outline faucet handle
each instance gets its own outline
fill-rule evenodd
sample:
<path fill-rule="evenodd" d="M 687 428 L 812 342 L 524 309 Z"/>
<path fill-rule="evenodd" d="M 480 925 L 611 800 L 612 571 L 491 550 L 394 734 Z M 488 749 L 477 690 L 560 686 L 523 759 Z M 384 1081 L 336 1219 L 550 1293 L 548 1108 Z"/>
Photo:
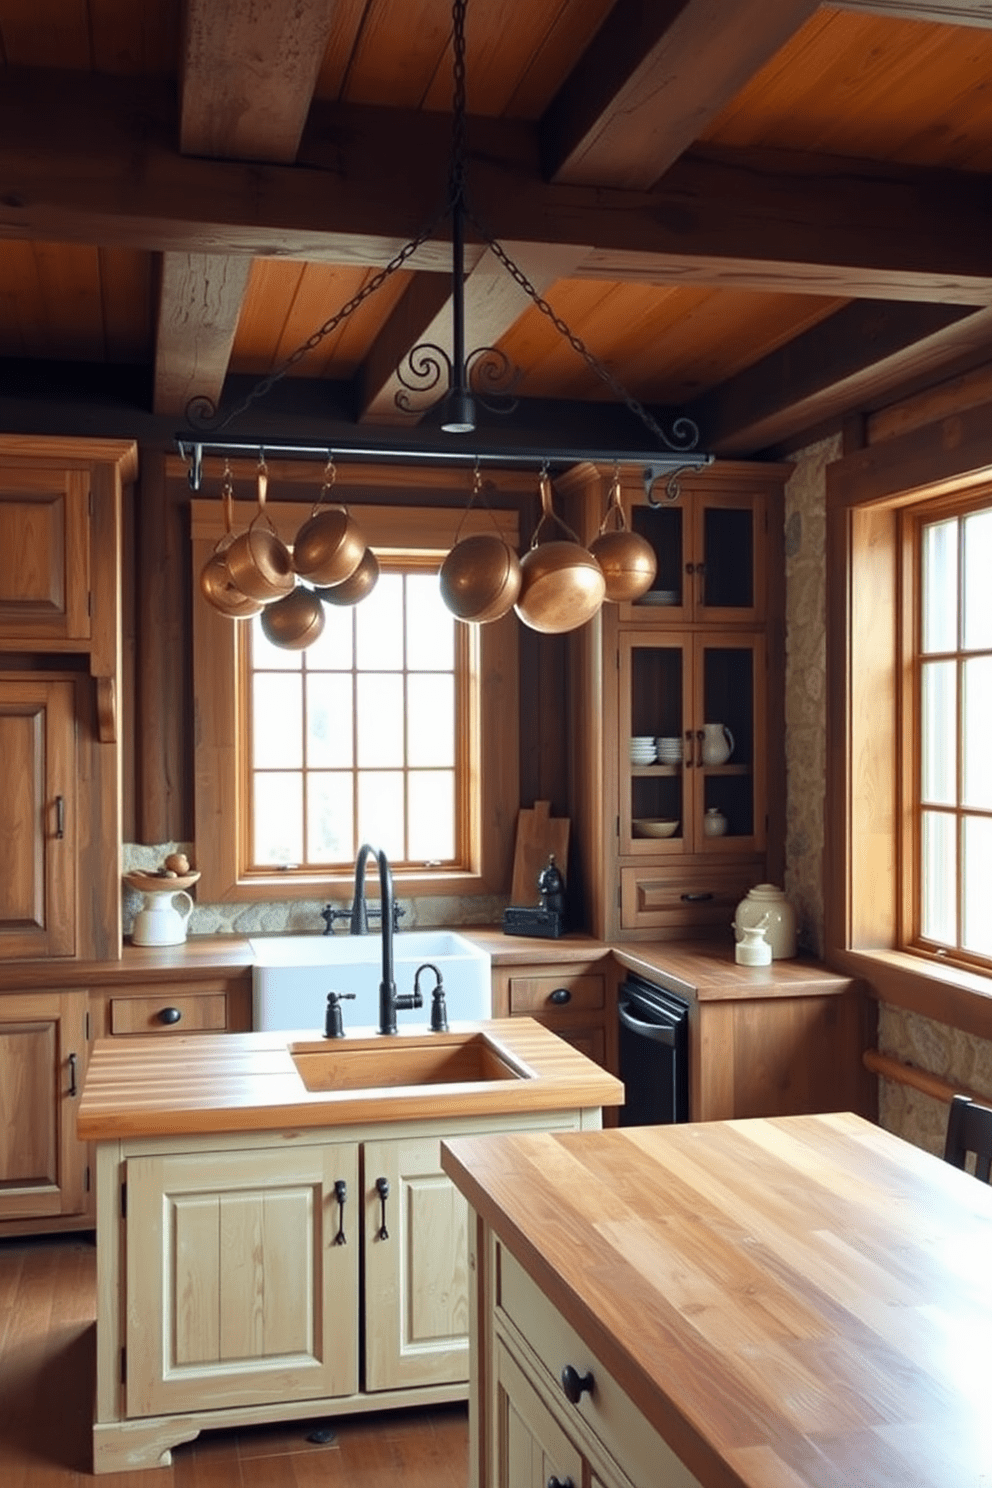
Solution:
<path fill-rule="evenodd" d="M 424 963 L 416 970 L 414 982 L 414 998 L 420 999 L 419 979 L 422 972 L 432 971 L 436 980 L 432 995 L 432 1002 L 430 1022 L 430 1031 L 435 1032 L 448 1031 L 448 1026 L 445 997 L 442 977 L 437 967 L 431 963 Z M 422 1006 L 421 1001 L 415 1001 L 414 1006 Z"/>
<path fill-rule="evenodd" d="M 344 1037 L 343 1019 L 340 1004 L 342 1000 L 354 1000 L 356 994 L 331 991 L 327 996 L 324 1036 L 328 1038 Z"/>

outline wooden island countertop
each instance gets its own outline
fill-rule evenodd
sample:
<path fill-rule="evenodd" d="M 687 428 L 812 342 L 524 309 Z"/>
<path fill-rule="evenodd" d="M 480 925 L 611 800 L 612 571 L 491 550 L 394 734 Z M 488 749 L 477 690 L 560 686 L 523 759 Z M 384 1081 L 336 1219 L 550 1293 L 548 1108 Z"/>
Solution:
<path fill-rule="evenodd" d="M 442 1164 L 478 1215 L 592 1353 L 588 1366 L 611 1378 L 704 1488 L 984 1488 L 992 1482 L 992 1443 L 987 1420 L 988 1343 L 992 1333 L 992 1189 L 855 1115 L 847 1113 L 588 1132 L 456 1139 L 444 1145 Z M 595 1429 L 596 1386 L 576 1410 Z"/>
<path fill-rule="evenodd" d="M 432 1049 L 454 1044 L 464 1035 L 480 1035 L 508 1067 L 523 1066 L 530 1077 L 402 1085 L 374 1084 L 377 1059 L 385 1066 L 391 1052 L 426 1036 L 418 1028 L 383 1037 L 370 1030 L 351 1030 L 343 1039 L 317 1040 L 313 1030 L 229 1034 L 221 1039 L 210 1033 L 97 1040 L 91 1055 L 77 1117 L 77 1136 L 86 1140 L 352 1125 L 368 1122 L 595 1108 L 623 1103 L 623 1087 L 619 1081 L 529 1017 L 452 1024 L 450 1033 L 427 1035 Z M 371 1072 L 369 1085 L 308 1091 L 292 1057 L 292 1045 L 362 1058 Z"/>

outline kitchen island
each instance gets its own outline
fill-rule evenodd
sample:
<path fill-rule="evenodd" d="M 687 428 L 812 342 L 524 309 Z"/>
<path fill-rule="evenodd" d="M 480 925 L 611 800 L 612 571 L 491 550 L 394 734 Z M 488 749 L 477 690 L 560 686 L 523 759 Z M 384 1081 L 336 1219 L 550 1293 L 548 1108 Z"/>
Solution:
<path fill-rule="evenodd" d="M 648 1488 L 982 1488 L 992 1482 L 992 1447 L 987 1424 L 988 1339 L 992 1334 L 992 1189 L 850 1113 L 619 1130 L 456 1140 L 444 1146 L 441 1162 L 473 1207 L 471 1242 L 476 1277 L 471 1405 L 473 1488 L 514 1488 L 550 1482 Z"/>
<path fill-rule="evenodd" d="M 441 1138 L 485 1132 L 598 1128 L 603 1107 L 623 1100 L 620 1082 L 532 1020 L 519 1018 L 383 1037 L 369 1030 L 322 1041 L 312 1032 L 99 1039 L 91 1056 L 78 1115 L 78 1135 L 97 1144 L 97 1393 L 93 1443 L 94 1472 L 168 1464 L 172 1448 L 205 1429 L 462 1399 L 467 1394 L 469 1296 L 466 1205 L 439 1167 Z"/>

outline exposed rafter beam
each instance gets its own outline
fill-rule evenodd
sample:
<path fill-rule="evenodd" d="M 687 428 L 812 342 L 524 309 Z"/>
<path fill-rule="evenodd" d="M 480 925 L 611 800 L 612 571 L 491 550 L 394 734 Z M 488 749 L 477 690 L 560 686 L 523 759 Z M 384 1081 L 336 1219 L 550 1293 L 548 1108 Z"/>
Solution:
<path fill-rule="evenodd" d="M 250 0 L 186 0 L 180 107 L 180 150 L 187 154 L 289 163 L 295 159 L 338 0 L 295 0 L 292 5 L 254 3 Z"/>
<path fill-rule="evenodd" d="M 576 267 L 608 278 L 762 287 L 782 291 L 979 304 L 992 300 L 992 206 L 984 177 L 777 152 L 690 152 L 652 193 L 548 185 L 538 171 L 535 131 L 499 120 L 472 120 L 469 178 L 470 202 L 500 240 L 577 250 Z M 182 158 L 171 143 L 167 90 L 116 88 L 116 78 L 26 78 L 12 71 L 0 99 L 0 237 L 90 242 L 191 253 L 244 253 L 362 264 L 383 264 L 444 201 L 449 121 L 442 115 L 337 108 L 321 113 L 315 136 L 293 168 Z M 431 240 L 410 266 L 448 272 L 451 254 L 445 241 Z"/>
<path fill-rule="evenodd" d="M 450 359 L 452 352 L 452 303 L 450 289 L 437 275 L 418 275 L 378 337 L 361 372 L 361 421 L 409 424 L 409 418 L 396 407 L 396 395 L 405 388 L 397 370 L 415 344 L 426 342 L 439 346 Z M 464 291 L 466 352 L 495 345 L 529 305 L 529 297 L 488 248 L 465 278 Z M 556 281 L 573 273 L 579 251 L 547 246 L 508 244 L 502 245 L 539 295 L 543 295 Z M 417 396 L 411 394 L 411 404 L 418 404 Z"/>
<path fill-rule="evenodd" d="M 206 396 L 216 405 L 220 400 L 252 260 L 244 255 L 206 255 L 169 252 L 163 255 L 162 274 L 156 341 L 154 380 L 154 413 L 180 416 L 193 396 Z"/>
<path fill-rule="evenodd" d="M 992 355 L 992 308 L 968 312 L 963 307 L 914 305 L 864 301 L 846 307 L 693 403 L 686 411 L 700 424 L 703 444 L 720 455 L 750 454 L 873 400 L 923 374 L 934 374 L 971 354 Z"/>
<path fill-rule="evenodd" d="M 540 123 L 545 173 L 556 182 L 648 189 L 703 131 L 709 122 L 818 7 L 816 0 L 665 0 L 618 0 L 588 49 L 570 75 Z"/>

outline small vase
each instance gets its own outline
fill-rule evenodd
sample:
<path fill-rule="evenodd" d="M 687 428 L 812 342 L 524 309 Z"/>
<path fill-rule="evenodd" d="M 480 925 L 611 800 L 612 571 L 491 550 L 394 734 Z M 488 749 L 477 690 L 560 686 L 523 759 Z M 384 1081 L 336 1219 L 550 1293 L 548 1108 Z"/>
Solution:
<path fill-rule="evenodd" d="M 721 837 L 727 833 L 728 827 L 728 818 L 716 807 L 711 807 L 706 810 L 703 820 L 703 834 L 708 837 Z"/>

